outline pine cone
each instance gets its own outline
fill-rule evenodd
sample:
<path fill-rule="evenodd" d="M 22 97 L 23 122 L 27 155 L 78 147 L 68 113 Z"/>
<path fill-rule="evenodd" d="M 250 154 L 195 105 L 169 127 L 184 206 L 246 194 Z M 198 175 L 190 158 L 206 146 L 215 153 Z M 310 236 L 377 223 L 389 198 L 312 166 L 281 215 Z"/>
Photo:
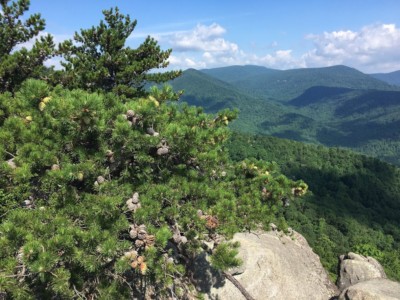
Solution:
<path fill-rule="evenodd" d="M 135 112 L 133 110 L 128 110 L 126 113 L 126 117 L 127 115 L 128 119 L 132 119 L 135 115 Z"/>
<path fill-rule="evenodd" d="M 105 182 L 105 178 L 102 176 L 98 176 L 97 178 L 97 182 L 100 184 L 104 183 Z"/>
<path fill-rule="evenodd" d="M 153 246 L 155 243 L 155 236 L 153 235 L 147 235 L 145 241 L 146 245 L 149 246 Z"/>
<path fill-rule="evenodd" d="M 209 215 L 205 217 L 206 221 L 206 227 L 209 229 L 214 229 L 218 227 L 219 223 L 217 218 L 210 215 Z"/>
<path fill-rule="evenodd" d="M 132 198 L 132 203 L 136 204 L 139 203 L 139 194 L 136 192 L 135 192 L 132 197 L 131 200 Z"/>
<path fill-rule="evenodd" d="M 181 241 L 181 235 L 178 233 L 176 233 L 173 235 L 173 239 L 176 244 L 179 244 Z"/>
<path fill-rule="evenodd" d="M 138 236 L 138 231 L 135 229 L 131 229 L 129 232 L 129 234 L 132 239 L 136 239 Z"/>
<path fill-rule="evenodd" d="M 146 132 L 150 135 L 154 135 L 155 131 L 152 127 L 148 128 L 147 128 Z"/>
<path fill-rule="evenodd" d="M 140 265 L 141 264 L 143 263 L 145 259 L 144 256 L 138 256 L 137 261 Z"/>
<path fill-rule="evenodd" d="M 137 247 L 138 249 L 144 246 L 145 242 L 142 240 L 137 239 L 135 242 L 136 249 Z"/>
<path fill-rule="evenodd" d="M 160 147 L 162 148 L 158 148 L 157 151 L 157 155 L 161 156 L 164 155 L 168 154 L 169 152 L 169 148 L 167 147 Z"/>
<path fill-rule="evenodd" d="M 147 235 L 147 232 L 145 230 L 141 229 L 138 231 L 137 238 L 141 240 L 145 240 Z"/>

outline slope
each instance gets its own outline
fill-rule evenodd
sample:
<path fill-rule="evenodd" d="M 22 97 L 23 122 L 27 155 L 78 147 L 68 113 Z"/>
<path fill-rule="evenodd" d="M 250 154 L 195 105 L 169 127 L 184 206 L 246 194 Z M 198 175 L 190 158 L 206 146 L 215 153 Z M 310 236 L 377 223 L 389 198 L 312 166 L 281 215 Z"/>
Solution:
<path fill-rule="evenodd" d="M 194 69 L 188 69 L 178 78 L 170 82 L 174 89 L 184 89 L 184 93 L 181 100 L 189 104 L 203 107 L 206 112 L 213 113 L 226 108 L 235 108 L 239 110 L 239 119 L 232 124 L 233 129 L 243 132 L 265 132 L 265 130 L 259 128 L 259 124 L 267 120 L 273 123 L 277 123 L 282 119 L 292 118 L 293 116 L 299 120 L 310 119 L 306 117 L 293 112 L 291 107 L 277 103 L 258 97 L 247 95 L 229 83 L 222 81 Z M 314 127 L 316 125 L 309 123 Z"/>
<path fill-rule="evenodd" d="M 370 76 L 388 83 L 388 84 L 400 86 L 400 69 L 399 71 L 395 71 L 390 73 L 380 73 L 370 74 Z"/>
<path fill-rule="evenodd" d="M 248 92 L 253 95 L 261 95 L 265 97 L 270 97 L 278 101 L 288 101 L 300 95 L 309 88 L 316 86 L 339 87 L 343 88 L 360 89 L 392 90 L 394 88 L 386 83 L 372 77 L 352 68 L 344 66 L 334 66 L 323 68 L 313 68 L 286 70 L 279 72 L 272 72 L 268 74 L 260 74 L 245 78 L 232 82 L 235 86 Z"/>
<path fill-rule="evenodd" d="M 309 89 L 300 96 L 288 102 L 299 110 L 301 114 L 311 117 L 316 121 L 324 124 L 326 128 L 320 128 L 314 137 L 315 141 L 330 146 L 339 146 L 351 148 L 369 155 L 377 156 L 389 162 L 400 164 L 399 154 L 400 146 L 400 132 L 398 129 L 400 125 L 400 91 L 360 90 L 325 87 L 314 87 Z"/>
<path fill-rule="evenodd" d="M 308 184 L 311 192 L 307 198 L 291 201 L 291 205 L 284 211 L 285 217 L 290 225 L 305 236 L 312 247 L 320 256 L 323 264 L 332 274 L 336 273 L 337 259 L 339 255 L 351 250 L 377 258 L 384 266 L 388 275 L 399 280 L 400 276 L 400 218 L 400 169 L 394 166 L 374 158 L 358 154 L 348 150 L 311 145 L 273 137 L 245 135 L 236 133 L 232 137 L 229 145 L 229 149 L 232 159 L 239 160 L 252 157 L 274 162 L 279 165 L 283 173 L 292 179 L 301 178 Z"/>
<path fill-rule="evenodd" d="M 391 163 L 400 164 L 400 134 L 398 130 L 400 123 L 400 88 L 396 88 L 351 68 L 341 66 L 313 69 L 303 69 L 280 71 L 254 66 L 234 66 L 200 71 L 191 69 L 184 72 L 182 76 L 172 82 L 175 89 L 185 88 L 184 101 L 195 105 L 204 107 L 205 111 L 213 113 L 225 108 L 236 108 L 240 110 L 239 119 L 230 126 L 236 131 L 269 135 L 305 142 L 333 146 L 348 147 L 360 152 L 382 158 Z M 240 81 L 233 81 L 240 77 L 244 79 Z M 224 79 L 234 83 L 229 83 L 219 79 Z M 265 85 L 259 83 L 264 81 Z"/>
<path fill-rule="evenodd" d="M 231 66 L 216 68 L 209 69 L 205 69 L 199 70 L 203 73 L 211 76 L 215 78 L 229 83 L 233 83 L 240 80 L 244 80 L 260 75 L 265 75 L 267 76 L 282 72 L 281 70 L 272 69 L 261 66 L 251 65 L 246 65 L 244 66 Z"/>

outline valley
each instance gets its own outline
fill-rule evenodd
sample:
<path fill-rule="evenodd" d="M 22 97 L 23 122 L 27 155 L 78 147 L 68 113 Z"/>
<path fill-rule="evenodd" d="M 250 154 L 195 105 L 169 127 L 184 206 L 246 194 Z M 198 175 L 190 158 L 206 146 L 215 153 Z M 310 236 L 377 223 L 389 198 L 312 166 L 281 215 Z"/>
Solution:
<path fill-rule="evenodd" d="M 398 129 L 400 124 L 400 87 L 345 66 L 288 70 L 284 71 L 255 66 L 233 66 L 221 68 L 200 70 L 189 69 L 183 72 L 182 76 L 171 82 L 174 88 L 185 90 L 182 100 L 190 104 L 203 107 L 206 112 L 213 113 L 223 108 L 239 109 L 239 117 L 231 126 L 233 130 L 246 133 L 270 135 L 308 143 L 350 148 L 355 151 L 380 158 L 391 163 L 400 164 L 400 133 Z"/>

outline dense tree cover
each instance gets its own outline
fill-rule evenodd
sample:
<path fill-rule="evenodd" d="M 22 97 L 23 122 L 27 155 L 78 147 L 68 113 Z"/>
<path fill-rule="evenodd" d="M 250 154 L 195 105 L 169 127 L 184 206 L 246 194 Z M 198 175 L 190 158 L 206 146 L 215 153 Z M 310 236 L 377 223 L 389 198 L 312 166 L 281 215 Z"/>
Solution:
<path fill-rule="evenodd" d="M 222 107 L 231 107 L 239 109 L 240 113 L 237 121 L 233 123 L 231 129 L 246 133 L 271 135 L 309 143 L 346 147 L 365 154 L 375 156 L 391 163 L 400 164 L 399 150 L 400 146 L 400 138 L 398 129 L 400 121 L 400 93 L 399 89 L 381 82 L 353 69 L 342 66 L 328 68 L 281 71 L 252 66 L 233 66 L 199 71 L 193 70 L 186 70 L 181 77 L 171 82 L 174 87 L 186 89 L 182 100 L 188 103 L 204 107 L 206 112 L 213 112 Z M 257 86 L 263 90 L 263 94 L 251 93 L 247 89 L 257 90 Z M 249 86 L 242 86 L 237 82 L 240 75 Z M 272 92 L 276 94 L 273 98 L 268 92 Z"/>
<path fill-rule="evenodd" d="M 395 71 L 390 73 L 381 73 L 369 74 L 373 77 L 386 82 L 392 85 L 395 85 L 400 86 L 400 69 L 399 71 Z"/>
<path fill-rule="evenodd" d="M 110 34 L 107 26 L 101 23 L 100 27 L 82 32 L 83 49 L 68 44 L 77 56 L 71 56 L 65 72 L 58 73 L 54 78 L 59 79 L 76 71 L 81 81 L 55 86 L 37 79 L 28 79 L 12 94 L 7 92 L 0 94 L 0 139 L 8 142 L 0 144 L 0 294 L 7 299 L 51 299 L 74 298 L 129 299 L 145 295 L 157 298 L 182 298 L 195 293 L 190 279 L 195 256 L 205 251 L 204 242 L 214 242 L 216 246 L 209 259 L 215 267 L 223 270 L 240 262 L 235 258 L 237 246 L 226 241 L 236 232 L 267 225 L 277 219 L 285 226 L 280 210 L 282 198 L 293 199 L 306 193 L 307 185 L 303 182 L 290 180 L 279 172 L 274 165 L 254 158 L 231 164 L 225 145 L 230 133 L 227 126 L 237 113 L 226 110 L 213 115 L 206 114 L 199 108 L 176 104 L 177 96 L 170 87 L 151 87 L 147 93 L 142 93 L 143 84 L 153 80 L 162 81 L 170 78 L 147 73 L 146 62 L 157 62 L 149 68 L 159 66 L 159 49 L 150 38 L 150 49 L 141 49 L 141 54 L 118 71 L 122 79 L 110 84 L 103 57 L 111 53 L 100 52 L 99 74 L 95 73 L 93 67 L 94 49 L 101 49 Z M 122 41 L 133 26 L 128 16 L 123 18 L 116 8 L 105 12 L 106 22 L 121 35 Z M 112 54 L 118 59 L 120 53 L 138 53 L 128 51 L 119 44 Z M 91 40 L 103 27 L 105 39 Z M 138 66 L 138 73 L 129 73 L 130 66 Z M 168 52 L 162 52 L 162 61 L 167 60 Z"/>
<path fill-rule="evenodd" d="M 230 156 L 235 160 L 252 157 L 275 162 L 286 176 L 293 179 L 301 178 L 308 183 L 311 191 L 307 196 L 294 203 L 284 212 L 288 224 L 303 234 L 316 252 L 320 255 L 322 263 L 330 272 L 332 276 L 337 276 L 337 256 L 349 251 L 353 251 L 376 257 L 383 265 L 388 275 L 395 279 L 400 280 L 400 174 L 400 169 L 394 166 L 374 158 L 368 157 L 343 149 L 309 145 L 302 143 L 271 137 L 234 134 L 229 143 Z"/>
<path fill-rule="evenodd" d="M 365 89 L 388 90 L 399 89 L 350 67 L 339 65 L 330 67 L 316 68 L 307 68 L 284 70 L 277 70 L 264 68 L 264 70 L 250 66 L 238 67 L 229 67 L 204 70 L 205 73 L 219 79 L 227 82 L 235 87 L 245 91 L 249 94 L 273 99 L 278 101 L 287 102 L 299 96 L 306 90 L 315 86 L 338 87 L 356 89 Z M 230 73 L 240 73 L 245 75 L 238 77 L 230 75 Z"/>
<path fill-rule="evenodd" d="M 12 92 L 25 80 L 30 77 L 39 78 L 44 69 L 43 62 L 54 54 L 54 45 L 52 37 L 49 35 L 38 37 L 39 34 L 45 27 L 45 21 L 41 18 L 40 14 L 34 14 L 27 17 L 23 14 L 28 10 L 30 1 L 28 0 L 21 0 L 9 3 L 9 0 L 0 0 L 1 7 L 0 20 L 0 92 L 10 91 Z M 30 41 L 33 37 L 37 37 L 30 50 L 24 47 L 21 48 L 21 44 Z"/>
<path fill-rule="evenodd" d="M 137 22 L 122 14 L 117 8 L 103 11 L 104 18 L 98 26 L 75 33 L 73 40 L 64 41 L 59 47 L 59 52 L 66 61 L 61 64 L 66 68 L 57 78 L 67 88 L 80 88 L 92 91 L 101 90 L 131 97 L 145 95 L 145 85 L 149 83 L 161 83 L 175 78 L 180 75 L 180 71 L 169 71 L 161 73 L 154 72 L 155 69 L 168 67 L 168 60 L 171 50 L 162 50 L 154 38 L 149 37 L 135 49 L 125 46 L 125 42 L 134 30 Z"/>

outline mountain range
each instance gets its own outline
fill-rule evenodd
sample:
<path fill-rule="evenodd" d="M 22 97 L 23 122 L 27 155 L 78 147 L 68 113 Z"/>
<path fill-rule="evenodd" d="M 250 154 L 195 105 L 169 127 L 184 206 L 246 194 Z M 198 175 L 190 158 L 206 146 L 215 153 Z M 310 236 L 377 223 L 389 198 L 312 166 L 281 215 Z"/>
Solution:
<path fill-rule="evenodd" d="M 397 72 L 386 74 L 365 74 L 353 68 L 341 66 L 287 70 L 278 70 L 257 66 L 231 66 L 220 68 L 199 70 L 189 69 L 183 72 L 182 76 L 171 82 L 174 88 L 185 90 L 182 100 L 196 106 L 201 106 L 208 112 L 213 113 L 225 108 L 236 108 L 240 111 L 238 119 L 231 125 L 234 130 L 241 132 L 276 136 L 309 143 L 346 147 L 370 155 L 378 157 L 392 163 L 400 164 L 400 86 L 395 86 Z"/>

